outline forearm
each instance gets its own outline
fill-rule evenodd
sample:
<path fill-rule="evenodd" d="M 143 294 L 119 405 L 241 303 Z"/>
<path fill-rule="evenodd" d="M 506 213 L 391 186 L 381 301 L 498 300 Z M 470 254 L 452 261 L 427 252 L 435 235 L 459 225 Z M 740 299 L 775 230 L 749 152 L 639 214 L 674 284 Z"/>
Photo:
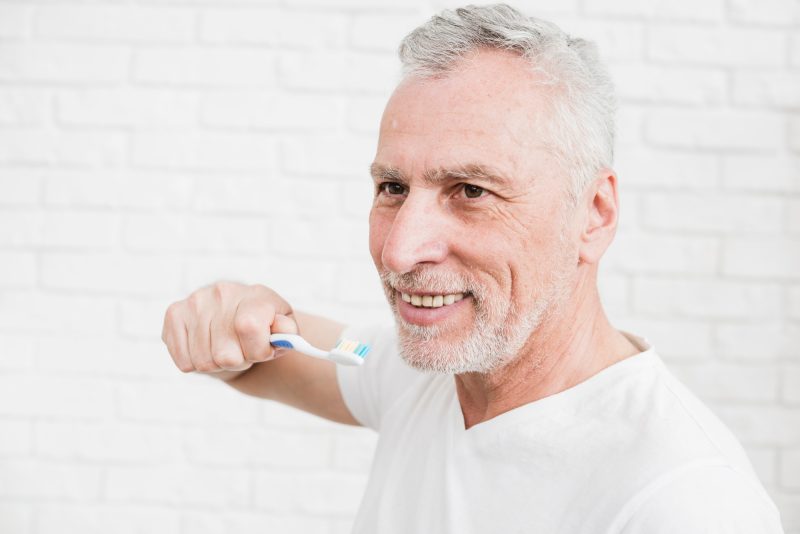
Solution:
<path fill-rule="evenodd" d="M 331 420 L 348 424 L 358 424 L 346 408 L 337 384 L 335 364 L 292 351 L 274 360 L 254 365 L 246 371 L 223 371 L 214 375 L 245 394 L 280 402 Z M 294 316 L 302 336 L 312 344 L 323 349 L 330 349 L 335 345 L 344 329 L 344 325 L 322 317 L 296 312 Z"/>

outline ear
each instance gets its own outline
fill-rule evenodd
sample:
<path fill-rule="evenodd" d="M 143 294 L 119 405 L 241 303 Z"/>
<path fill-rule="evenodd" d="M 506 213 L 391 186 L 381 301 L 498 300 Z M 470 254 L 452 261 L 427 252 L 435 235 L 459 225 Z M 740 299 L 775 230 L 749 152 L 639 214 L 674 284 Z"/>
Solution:
<path fill-rule="evenodd" d="M 582 263 L 597 264 L 614 238 L 617 226 L 619 210 L 617 187 L 617 177 L 612 169 L 603 169 L 589 187 L 587 187 L 582 198 L 582 204 L 586 211 L 585 223 L 580 238 L 579 258 Z"/>

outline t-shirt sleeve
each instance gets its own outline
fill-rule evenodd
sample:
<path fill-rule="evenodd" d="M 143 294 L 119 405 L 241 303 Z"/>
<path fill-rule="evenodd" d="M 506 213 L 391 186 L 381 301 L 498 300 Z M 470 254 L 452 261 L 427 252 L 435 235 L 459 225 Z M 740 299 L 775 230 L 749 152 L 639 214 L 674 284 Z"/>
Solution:
<path fill-rule="evenodd" d="M 379 431 L 382 417 L 420 374 L 406 365 L 399 355 L 396 334 L 394 326 L 375 326 L 371 327 L 348 327 L 341 336 L 368 344 L 371 349 L 363 364 L 357 367 L 337 365 L 337 379 L 344 402 L 356 420 L 365 427 Z"/>
<path fill-rule="evenodd" d="M 642 502 L 621 530 L 620 534 L 770 534 L 783 534 L 778 510 L 758 483 L 750 477 L 725 464 L 692 470 L 674 479 L 655 490 Z"/>

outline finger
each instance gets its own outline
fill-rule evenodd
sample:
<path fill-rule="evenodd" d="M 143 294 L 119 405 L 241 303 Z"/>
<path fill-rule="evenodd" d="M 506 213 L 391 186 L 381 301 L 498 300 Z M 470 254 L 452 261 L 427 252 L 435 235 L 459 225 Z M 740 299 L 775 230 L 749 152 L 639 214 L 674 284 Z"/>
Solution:
<path fill-rule="evenodd" d="M 220 367 L 214 363 L 211 351 L 210 334 L 211 315 L 196 309 L 192 311 L 192 315 L 188 322 L 188 351 L 193 365 L 196 370 L 203 372 L 212 372 L 220 370 Z"/>
<path fill-rule="evenodd" d="M 177 303 L 170 306 L 165 315 L 164 324 L 162 330 L 162 339 L 166 345 L 175 365 L 183 372 L 189 372 L 194 370 L 194 367 L 189 356 L 186 326 Z"/>
<path fill-rule="evenodd" d="M 231 327 L 231 320 L 224 316 L 221 318 L 212 318 L 210 325 L 210 349 L 213 362 L 222 369 L 227 370 L 243 370 L 250 367 L 251 363 L 246 362 L 237 338 L 235 333 Z"/>
<path fill-rule="evenodd" d="M 258 299 L 244 299 L 237 307 L 233 323 L 234 329 L 246 361 L 253 362 L 262 362 L 273 358 L 275 354 L 273 348 L 269 342 L 270 326 L 275 316 L 275 307 L 271 303 Z"/>

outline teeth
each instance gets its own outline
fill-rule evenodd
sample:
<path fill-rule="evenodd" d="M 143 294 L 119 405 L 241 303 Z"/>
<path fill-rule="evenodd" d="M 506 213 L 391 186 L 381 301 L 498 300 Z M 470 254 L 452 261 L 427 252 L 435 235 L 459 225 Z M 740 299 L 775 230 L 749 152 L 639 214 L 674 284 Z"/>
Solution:
<path fill-rule="evenodd" d="M 403 301 L 410 303 L 414 306 L 419 307 L 423 307 L 436 308 L 452 304 L 461 300 L 464 298 L 464 294 L 460 293 L 443 295 L 412 295 L 405 293 L 401 293 L 401 297 Z"/>

